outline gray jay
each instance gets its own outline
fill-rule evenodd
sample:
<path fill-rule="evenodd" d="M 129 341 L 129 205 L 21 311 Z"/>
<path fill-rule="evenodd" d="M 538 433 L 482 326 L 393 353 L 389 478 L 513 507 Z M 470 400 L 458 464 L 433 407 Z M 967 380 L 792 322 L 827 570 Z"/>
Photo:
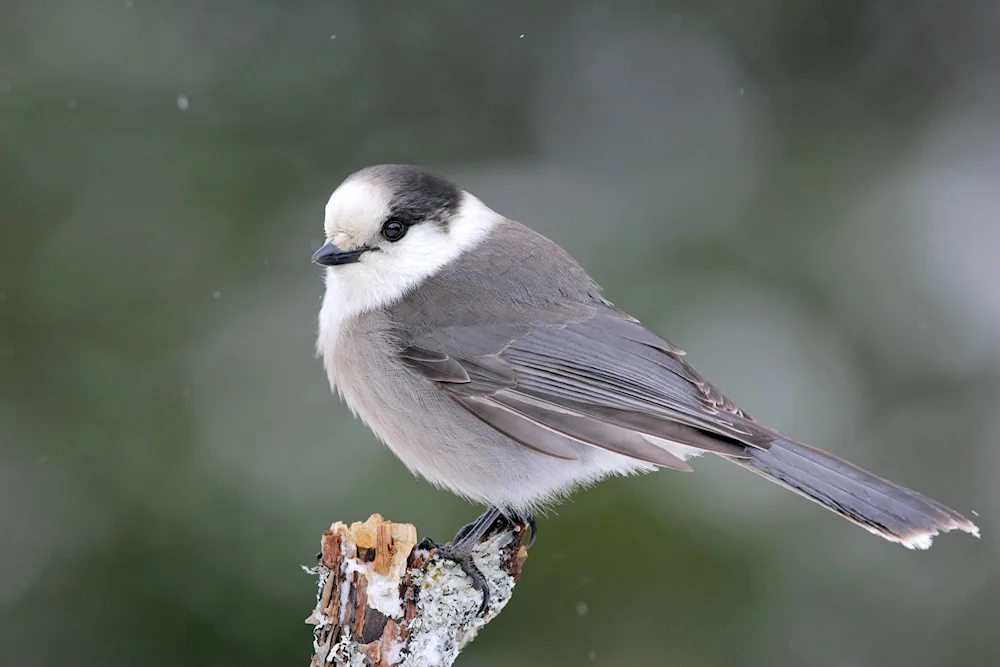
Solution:
<path fill-rule="evenodd" d="M 867 472 L 839 458 L 796 441 L 756 422 L 696 371 L 679 349 L 609 302 L 583 268 L 558 245 L 521 224 L 504 217 L 446 179 L 411 165 L 378 165 L 351 174 L 330 197 L 325 210 L 325 243 L 312 258 L 325 268 L 326 289 L 319 318 L 318 348 L 332 385 L 347 404 L 415 475 L 489 508 L 477 521 L 464 528 L 441 554 L 461 564 L 483 592 L 484 609 L 489 595 L 471 559 L 471 548 L 497 525 L 516 520 L 534 525 L 532 512 L 602 478 L 666 468 L 690 471 L 689 459 L 705 452 L 718 455 L 814 501 L 875 534 L 910 548 L 928 548 L 935 534 L 956 529 L 978 535 L 976 525 L 943 504 Z"/>

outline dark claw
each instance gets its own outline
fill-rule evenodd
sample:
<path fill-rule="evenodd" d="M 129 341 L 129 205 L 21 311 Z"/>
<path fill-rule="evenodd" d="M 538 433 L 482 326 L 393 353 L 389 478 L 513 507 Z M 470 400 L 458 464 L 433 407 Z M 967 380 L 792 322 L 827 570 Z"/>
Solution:
<path fill-rule="evenodd" d="M 429 537 L 425 537 L 417 544 L 416 548 L 429 551 L 440 548 L 443 546 L 435 541 Z"/>
<path fill-rule="evenodd" d="M 437 555 L 442 558 L 456 563 L 470 578 L 474 588 L 481 593 L 483 597 L 482 602 L 477 613 L 482 617 L 488 611 L 490 598 L 490 588 L 485 577 L 474 562 L 471 551 L 463 548 L 456 548 L 452 546 L 442 546 L 437 548 Z"/>
<path fill-rule="evenodd" d="M 525 520 L 531 532 L 529 540 L 526 546 L 529 550 L 533 546 L 536 540 L 538 533 L 537 524 L 535 518 L 532 516 L 527 516 Z"/>

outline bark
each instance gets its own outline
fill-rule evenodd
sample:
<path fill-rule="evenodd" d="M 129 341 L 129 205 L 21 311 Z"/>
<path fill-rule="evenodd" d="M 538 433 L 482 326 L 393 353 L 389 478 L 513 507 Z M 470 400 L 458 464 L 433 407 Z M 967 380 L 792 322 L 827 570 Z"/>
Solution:
<path fill-rule="evenodd" d="M 489 609 L 480 616 L 481 594 L 474 589 L 468 576 L 454 563 L 438 558 L 434 550 L 417 549 L 417 531 L 413 525 L 388 522 L 375 513 L 366 521 L 348 525 L 338 522 L 322 535 L 319 566 L 308 571 L 318 576 L 317 606 L 306 622 L 315 625 L 312 667 L 331 665 L 338 667 L 450 667 L 464 647 L 475 638 L 479 630 L 499 614 L 511 597 L 528 552 L 522 544 L 527 529 L 523 524 L 489 538 L 475 548 L 474 557 L 491 588 Z"/>

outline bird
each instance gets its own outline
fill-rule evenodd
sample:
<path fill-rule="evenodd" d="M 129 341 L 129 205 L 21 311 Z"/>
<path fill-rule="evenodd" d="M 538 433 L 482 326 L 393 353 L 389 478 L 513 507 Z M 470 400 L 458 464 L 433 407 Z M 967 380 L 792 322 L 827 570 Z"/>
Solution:
<path fill-rule="evenodd" d="M 951 508 L 757 422 L 697 371 L 680 349 L 610 302 L 582 266 L 555 242 L 496 211 L 445 177 L 416 165 L 380 164 L 351 173 L 335 190 L 324 208 L 325 243 L 311 257 L 325 272 L 325 291 L 320 309 L 316 347 L 333 390 L 413 474 L 487 509 L 446 545 L 427 542 L 463 568 L 488 604 L 489 588 L 472 559 L 472 548 L 499 526 L 526 523 L 537 536 L 535 513 L 604 478 L 667 469 L 689 471 L 691 458 L 707 453 L 721 457 L 813 501 L 878 536 L 912 549 L 926 549 L 936 534 L 957 529 L 978 536 L 978 527 Z"/>

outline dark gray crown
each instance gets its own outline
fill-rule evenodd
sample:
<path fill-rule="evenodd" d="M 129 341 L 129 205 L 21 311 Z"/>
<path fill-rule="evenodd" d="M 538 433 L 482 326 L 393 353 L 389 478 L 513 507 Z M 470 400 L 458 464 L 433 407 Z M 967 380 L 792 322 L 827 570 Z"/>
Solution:
<path fill-rule="evenodd" d="M 441 176 L 414 165 L 385 164 L 368 167 L 353 174 L 347 179 L 364 181 L 386 190 L 390 204 L 390 217 L 408 225 L 428 221 L 445 226 L 458 208 L 462 197 L 462 191 L 452 182 Z"/>

